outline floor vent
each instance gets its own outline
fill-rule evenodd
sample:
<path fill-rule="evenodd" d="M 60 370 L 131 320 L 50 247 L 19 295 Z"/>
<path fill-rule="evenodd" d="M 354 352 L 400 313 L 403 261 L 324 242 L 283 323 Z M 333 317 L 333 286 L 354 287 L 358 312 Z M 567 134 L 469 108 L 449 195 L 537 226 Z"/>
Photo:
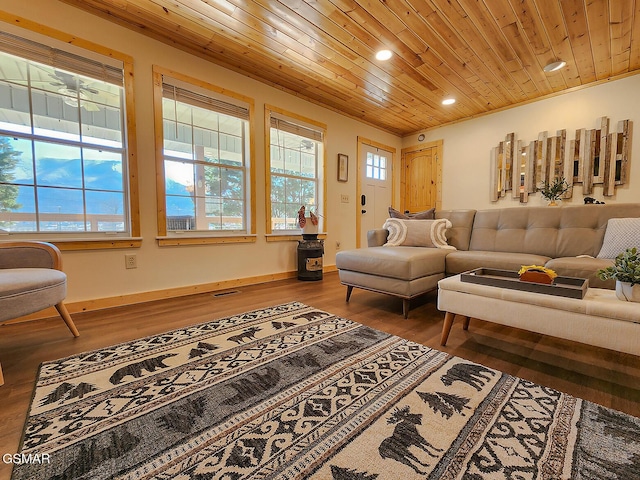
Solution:
<path fill-rule="evenodd" d="M 240 291 L 238 290 L 230 290 L 228 291 L 218 292 L 213 294 L 214 297 L 221 297 L 236 294 L 240 293 Z"/>

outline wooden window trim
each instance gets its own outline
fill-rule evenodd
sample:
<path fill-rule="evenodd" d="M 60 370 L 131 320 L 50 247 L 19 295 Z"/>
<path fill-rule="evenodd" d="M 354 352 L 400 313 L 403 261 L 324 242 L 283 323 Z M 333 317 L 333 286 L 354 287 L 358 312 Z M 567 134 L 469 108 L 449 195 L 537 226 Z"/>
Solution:
<path fill-rule="evenodd" d="M 138 178 L 137 153 L 137 144 L 135 106 L 133 87 L 134 77 L 133 58 L 125 54 L 35 22 L 0 10 L 0 21 L 23 28 L 34 33 L 55 39 L 104 56 L 113 58 L 123 63 L 124 77 L 125 109 L 127 165 L 128 169 L 128 188 L 130 227 L 130 232 L 126 238 L 116 236 L 112 239 L 105 237 L 94 239 L 62 240 L 58 238 L 47 239 L 46 234 L 37 234 L 37 240 L 45 240 L 56 245 L 61 250 L 83 250 L 125 248 L 138 248 L 142 244 L 140 222 Z"/>
<path fill-rule="evenodd" d="M 174 246 L 203 244 L 244 243 L 255 242 L 252 238 L 256 231 L 256 190 L 255 173 L 256 169 L 255 152 L 255 103 L 254 99 L 188 76 L 172 70 L 155 65 L 153 65 L 153 110 L 154 108 L 156 175 L 157 229 L 158 234 L 157 241 L 159 246 Z M 249 181 L 245 188 L 249 188 L 250 204 L 250 216 L 247 233 L 203 232 L 197 236 L 180 235 L 168 236 L 166 225 L 166 199 L 164 165 L 164 143 L 162 101 L 163 95 L 162 90 L 163 76 L 167 76 L 181 81 L 246 103 L 249 108 Z"/>
<path fill-rule="evenodd" d="M 274 235 L 271 223 L 271 142 L 270 132 L 272 112 L 293 119 L 298 120 L 304 123 L 315 126 L 323 130 L 322 169 L 321 173 L 322 177 L 322 181 L 320 187 L 322 190 L 322 201 L 319 205 L 320 209 L 320 213 L 323 217 L 323 228 L 324 232 L 319 234 L 317 238 L 326 238 L 326 233 L 328 230 L 328 221 L 326 213 L 327 185 L 327 125 L 323 123 L 265 103 L 264 110 L 264 131 L 265 167 L 265 202 L 266 242 L 289 241 L 298 240 L 302 232 L 294 231 L 287 233 L 279 231 Z"/>

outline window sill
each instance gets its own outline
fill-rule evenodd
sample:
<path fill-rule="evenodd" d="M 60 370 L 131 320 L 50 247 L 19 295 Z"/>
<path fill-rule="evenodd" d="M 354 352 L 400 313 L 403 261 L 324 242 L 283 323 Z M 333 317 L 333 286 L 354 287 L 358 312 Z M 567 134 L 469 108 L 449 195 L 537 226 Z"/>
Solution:
<path fill-rule="evenodd" d="M 293 241 L 297 241 L 302 240 L 302 233 L 292 233 L 290 234 L 267 234 L 265 237 L 267 242 Z M 317 238 L 322 240 L 326 239 L 327 235 L 326 233 L 319 233 Z"/>
<path fill-rule="evenodd" d="M 52 239 L 48 240 L 45 238 L 37 239 L 39 240 L 48 242 L 54 244 L 62 251 L 96 250 L 127 248 L 140 248 L 142 244 L 142 237 L 129 237 L 127 238 L 107 239 L 103 238 L 99 239 L 78 239 L 68 240 Z"/>
<path fill-rule="evenodd" d="M 181 236 L 165 236 L 156 238 L 159 246 L 175 246 L 196 245 L 217 244 L 240 243 L 256 243 L 256 235 L 247 235 L 213 236 Z"/>

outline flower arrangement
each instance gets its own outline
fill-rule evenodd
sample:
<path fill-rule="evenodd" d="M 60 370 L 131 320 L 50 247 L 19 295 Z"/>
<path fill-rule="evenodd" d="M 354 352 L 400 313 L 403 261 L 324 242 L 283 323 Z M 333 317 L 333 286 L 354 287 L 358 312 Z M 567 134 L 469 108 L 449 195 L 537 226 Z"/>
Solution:
<path fill-rule="evenodd" d="M 314 235 L 318 233 L 319 214 L 316 214 L 309 210 L 309 217 L 306 217 L 306 209 L 304 205 L 302 205 L 298 212 L 298 217 L 297 224 L 302 230 L 303 235 Z"/>
<path fill-rule="evenodd" d="M 527 266 L 522 266 L 518 272 L 521 281 L 523 281 L 535 283 L 552 284 L 557 275 L 555 271 L 542 266 L 532 265 Z"/>
<path fill-rule="evenodd" d="M 614 279 L 621 282 L 628 283 L 632 285 L 640 284 L 640 254 L 636 247 L 627 249 L 618 255 L 614 261 L 614 265 L 598 270 L 597 275 L 602 280 Z"/>
<path fill-rule="evenodd" d="M 550 205 L 555 205 L 555 202 L 561 198 L 568 190 L 570 187 L 564 176 L 554 178 L 553 182 L 545 181 L 538 189 L 541 193 L 544 198 L 550 201 Z"/>

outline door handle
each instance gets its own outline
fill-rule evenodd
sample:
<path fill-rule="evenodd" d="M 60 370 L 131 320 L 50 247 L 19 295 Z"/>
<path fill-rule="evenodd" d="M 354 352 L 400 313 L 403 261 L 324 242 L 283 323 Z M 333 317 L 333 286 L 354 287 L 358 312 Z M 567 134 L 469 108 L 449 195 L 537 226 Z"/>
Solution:
<path fill-rule="evenodd" d="M 366 197 L 363 193 L 363 195 L 361 195 L 361 205 L 364 206 L 366 205 Z"/>

